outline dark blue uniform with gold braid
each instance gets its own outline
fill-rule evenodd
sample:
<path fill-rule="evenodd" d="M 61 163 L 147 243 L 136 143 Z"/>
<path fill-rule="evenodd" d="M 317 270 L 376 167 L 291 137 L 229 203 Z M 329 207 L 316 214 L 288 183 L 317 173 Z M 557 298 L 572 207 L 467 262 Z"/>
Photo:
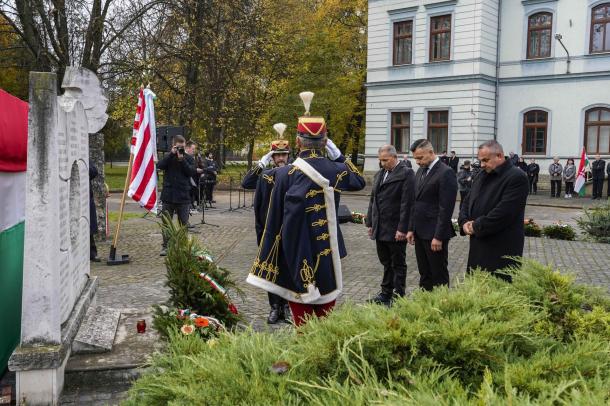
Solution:
<path fill-rule="evenodd" d="M 255 227 L 257 242 L 259 245 L 264 228 L 272 189 L 273 190 L 275 171 L 279 168 L 263 169 L 258 165 L 248 172 L 242 181 L 242 188 L 249 190 L 255 190 L 254 202 L 255 222 Z"/>
<path fill-rule="evenodd" d="M 330 302 L 338 296 L 342 286 L 341 275 L 334 269 L 331 244 L 331 233 L 337 232 L 339 257 L 345 257 L 346 251 L 341 232 L 334 216 L 338 207 L 341 191 L 356 191 L 364 188 L 366 182 L 353 164 L 342 156 L 335 161 L 330 161 L 320 150 L 305 150 L 298 155 L 334 187 L 334 211 L 333 216 L 328 216 L 324 190 L 298 167 L 294 164 L 275 170 L 268 212 L 262 237 L 259 246 L 259 252 L 248 277 L 248 282 L 293 302 L 312 304 L 321 304 Z"/>

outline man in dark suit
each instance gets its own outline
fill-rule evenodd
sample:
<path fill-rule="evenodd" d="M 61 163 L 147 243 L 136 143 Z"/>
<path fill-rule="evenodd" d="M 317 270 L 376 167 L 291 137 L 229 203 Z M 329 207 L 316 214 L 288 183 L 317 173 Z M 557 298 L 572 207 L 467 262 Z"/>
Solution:
<path fill-rule="evenodd" d="M 448 163 L 448 165 L 457 175 L 459 164 L 459 159 L 456 155 L 455 151 L 451 151 Z"/>
<path fill-rule="evenodd" d="M 367 214 L 366 221 L 369 237 L 376 240 L 377 253 L 384 270 L 380 293 L 370 301 L 390 306 L 396 296 L 401 297 L 405 295 L 406 275 L 407 270 L 406 259 L 406 237 L 408 230 L 409 217 L 414 198 L 415 176 L 413 170 L 407 167 L 405 161 L 399 161 L 395 147 L 391 145 L 384 145 L 378 150 L 378 155 L 382 168 L 375 176 L 374 183 Z"/>
<path fill-rule="evenodd" d="M 449 166 L 449 159 L 451 159 L 447 156 L 447 152 L 445 151 L 444 150 L 439 158 L 441 162 L 448 166 Z"/>
<path fill-rule="evenodd" d="M 521 170 L 512 164 L 511 160 L 505 158 L 502 146 L 497 141 L 491 140 L 479 145 L 478 157 L 481 163 L 482 172 L 474 181 L 472 188 L 461 209 L 459 219 L 460 230 L 461 234 L 470 236 L 470 245 L 467 269 L 468 272 L 478 267 L 510 282 L 511 276 L 495 271 L 515 264 L 514 260 L 506 257 L 517 257 L 522 256 L 524 243 L 524 214 L 529 188 L 527 175 Z"/>
<path fill-rule="evenodd" d="M 415 193 L 415 199 L 410 218 L 407 239 L 410 244 L 414 244 L 420 277 L 420 287 L 426 290 L 432 290 L 436 285 L 449 285 L 448 262 L 448 246 L 449 240 L 456 235 L 451 220 L 456 201 L 457 189 L 457 180 L 454 172 L 437 157 L 430 142 L 425 139 L 419 139 L 412 144 L 410 148 L 416 162 L 420 168 L 416 174 Z"/>
<path fill-rule="evenodd" d="M 598 199 L 602 198 L 606 163 L 602 160 L 600 154 L 595 155 L 595 160 L 591 163 L 593 188 L 592 199 Z"/>

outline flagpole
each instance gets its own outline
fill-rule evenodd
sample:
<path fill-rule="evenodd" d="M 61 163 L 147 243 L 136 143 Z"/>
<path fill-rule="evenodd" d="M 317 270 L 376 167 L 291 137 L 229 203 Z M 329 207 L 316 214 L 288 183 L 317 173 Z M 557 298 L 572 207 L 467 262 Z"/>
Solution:
<path fill-rule="evenodd" d="M 127 263 L 129 262 L 128 255 L 124 255 L 118 259 L 116 257 L 116 248 L 119 236 L 122 220 L 126 198 L 130 179 L 133 160 L 133 152 L 131 152 L 129 161 L 127 173 L 120 206 L 118 221 L 112 245 L 111 246 L 109 257 L 107 263 L 109 265 L 115 265 Z"/>

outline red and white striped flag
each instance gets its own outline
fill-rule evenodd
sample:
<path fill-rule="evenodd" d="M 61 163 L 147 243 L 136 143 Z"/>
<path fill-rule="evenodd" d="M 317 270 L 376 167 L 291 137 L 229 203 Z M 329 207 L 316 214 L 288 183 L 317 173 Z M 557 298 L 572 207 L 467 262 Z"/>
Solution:
<path fill-rule="evenodd" d="M 157 213 L 157 192 L 156 153 L 156 132 L 154 106 L 153 101 L 155 95 L 149 88 L 141 89 L 138 98 L 138 105 L 135 117 L 133 133 L 131 143 L 131 151 L 133 155 L 133 161 L 130 182 L 128 192 L 128 196 L 139 203 L 144 208 L 154 213 Z"/>
<path fill-rule="evenodd" d="M 574 191 L 581 196 L 584 196 L 585 192 L 586 174 L 587 169 L 589 166 L 589 162 L 585 147 L 583 147 L 581 154 L 578 171 L 574 187 Z"/>

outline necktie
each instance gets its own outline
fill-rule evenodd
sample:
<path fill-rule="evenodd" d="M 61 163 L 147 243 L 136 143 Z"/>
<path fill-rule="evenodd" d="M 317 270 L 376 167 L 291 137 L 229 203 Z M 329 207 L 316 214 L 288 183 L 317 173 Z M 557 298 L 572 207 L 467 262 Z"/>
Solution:
<path fill-rule="evenodd" d="M 422 178 L 425 178 L 429 170 L 429 167 L 424 167 L 423 170 L 422 174 Z"/>

